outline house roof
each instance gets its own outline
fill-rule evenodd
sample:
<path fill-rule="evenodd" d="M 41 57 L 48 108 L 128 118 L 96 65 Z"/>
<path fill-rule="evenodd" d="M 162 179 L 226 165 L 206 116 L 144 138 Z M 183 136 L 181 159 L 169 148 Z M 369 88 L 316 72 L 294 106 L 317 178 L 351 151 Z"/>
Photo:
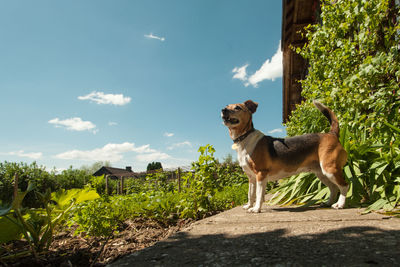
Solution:
<path fill-rule="evenodd" d="M 138 175 L 135 173 L 130 169 L 126 169 L 110 167 L 103 166 L 97 171 L 92 175 L 95 176 L 108 175 L 122 177 L 134 177 Z"/>

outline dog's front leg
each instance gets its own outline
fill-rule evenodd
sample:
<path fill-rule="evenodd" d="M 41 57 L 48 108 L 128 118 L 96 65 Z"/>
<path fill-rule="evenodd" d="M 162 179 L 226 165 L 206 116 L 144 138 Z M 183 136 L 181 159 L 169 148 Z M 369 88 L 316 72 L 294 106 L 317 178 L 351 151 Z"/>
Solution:
<path fill-rule="evenodd" d="M 242 207 L 247 210 L 250 208 L 252 208 L 256 200 L 256 178 L 251 175 L 248 175 L 249 179 L 248 197 L 248 202 L 247 204 Z"/>
<path fill-rule="evenodd" d="M 248 212 L 257 213 L 261 212 L 261 208 L 264 201 L 265 195 L 265 190 L 267 182 L 267 179 L 258 180 L 257 178 L 256 189 L 256 201 L 254 207 L 248 209 Z"/>

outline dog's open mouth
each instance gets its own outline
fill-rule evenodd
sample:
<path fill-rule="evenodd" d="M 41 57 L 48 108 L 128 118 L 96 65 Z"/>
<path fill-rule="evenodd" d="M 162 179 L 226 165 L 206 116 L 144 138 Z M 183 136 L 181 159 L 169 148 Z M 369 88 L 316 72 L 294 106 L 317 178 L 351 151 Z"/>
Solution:
<path fill-rule="evenodd" d="M 224 123 L 235 124 L 239 123 L 239 120 L 235 118 L 223 117 Z"/>

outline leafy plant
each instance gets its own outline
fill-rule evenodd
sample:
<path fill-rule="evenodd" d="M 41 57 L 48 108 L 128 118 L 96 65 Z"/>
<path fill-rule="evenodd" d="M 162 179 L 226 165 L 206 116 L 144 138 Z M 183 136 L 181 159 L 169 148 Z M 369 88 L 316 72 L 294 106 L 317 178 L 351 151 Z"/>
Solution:
<path fill-rule="evenodd" d="M 333 1 L 324 0 L 321 9 L 321 24 L 308 26 L 306 36 L 308 43 L 302 48 L 295 49 L 310 63 L 307 77 L 302 82 L 302 95 L 305 101 L 298 105 L 286 126 L 289 135 L 297 135 L 312 132 L 323 132 L 329 127 L 328 122 L 311 104 L 312 99 L 318 99 L 334 110 L 341 124 L 341 142 L 348 153 L 348 163 L 344 169 L 345 177 L 351 182 L 348 197 L 350 205 L 371 204 L 365 211 L 383 209 L 387 211 L 395 209 L 399 202 L 400 190 L 399 182 L 400 140 L 400 54 L 398 48 L 398 42 L 400 38 L 400 27 L 398 18 L 400 15 L 398 6 L 386 0 L 355 1 Z M 311 204 L 327 197 L 328 190 L 314 176 L 301 174 L 281 183 L 274 202 L 286 203 L 306 203 Z"/>
<path fill-rule="evenodd" d="M 31 182 L 25 192 L 18 191 L 18 175 L 15 176 L 14 197 L 12 203 L 8 206 L 1 209 L 0 212 L 2 228 L 2 235 L 0 235 L 0 243 L 4 243 L 13 240 L 18 240 L 23 236 L 27 241 L 32 253 L 37 260 L 38 253 L 49 248 L 53 240 L 54 232 L 57 226 L 59 226 L 65 215 L 69 211 L 77 204 L 87 200 L 91 200 L 99 197 L 97 193 L 92 190 L 86 189 L 77 189 L 66 191 L 65 190 L 55 193 L 51 193 L 49 189 L 45 193 L 35 192 L 39 197 L 41 204 L 44 208 L 24 208 L 22 204 L 23 200 L 28 193 L 34 190 L 34 186 Z"/>
<path fill-rule="evenodd" d="M 164 224 L 172 223 L 179 219 L 196 218 L 201 218 L 206 215 L 218 211 L 225 210 L 244 203 L 247 198 L 247 178 L 237 166 L 220 165 L 214 156 L 215 149 L 210 145 L 199 148 L 200 155 L 199 160 L 193 163 L 193 172 L 182 173 L 182 182 L 181 191 L 178 192 L 177 183 L 168 179 L 166 173 L 157 172 L 147 176 L 145 180 L 133 184 L 132 192 L 128 195 L 104 196 L 96 200 L 83 203 L 74 209 L 73 215 L 70 219 L 69 224 L 77 224 L 76 233 L 83 233 L 89 236 L 109 236 L 114 234 L 125 220 L 138 217 L 156 220 Z"/>

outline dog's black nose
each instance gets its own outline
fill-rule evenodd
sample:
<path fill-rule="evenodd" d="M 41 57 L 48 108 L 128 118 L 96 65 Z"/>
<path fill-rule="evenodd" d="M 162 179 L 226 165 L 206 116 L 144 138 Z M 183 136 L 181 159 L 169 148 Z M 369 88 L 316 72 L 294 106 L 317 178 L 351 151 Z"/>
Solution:
<path fill-rule="evenodd" d="M 225 108 L 223 109 L 222 110 L 223 115 L 224 114 L 228 112 L 228 110 L 229 109 Z"/>

